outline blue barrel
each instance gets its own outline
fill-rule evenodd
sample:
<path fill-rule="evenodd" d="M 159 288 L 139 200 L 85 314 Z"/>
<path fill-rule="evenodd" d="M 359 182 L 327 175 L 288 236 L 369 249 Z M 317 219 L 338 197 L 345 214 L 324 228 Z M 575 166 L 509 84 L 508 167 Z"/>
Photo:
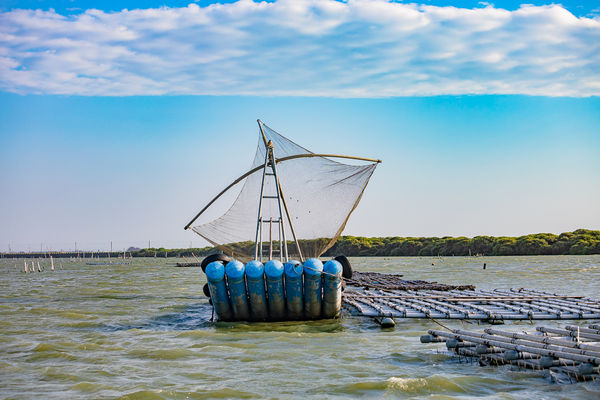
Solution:
<path fill-rule="evenodd" d="M 269 314 L 270 319 L 278 320 L 285 318 L 285 302 L 283 278 L 284 267 L 280 261 L 274 260 L 270 260 L 265 265 L 265 272 L 267 283 Z"/>
<path fill-rule="evenodd" d="M 341 282 L 343 267 L 337 260 L 328 260 L 323 267 L 324 274 L 323 275 L 323 295 L 322 314 L 323 318 L 335 318 L 340 315 L 342 299 Z"/>
<path fill-rule="evenodd" d="M 231 308 L 225 280 L 225 268 L 221 262 L 217 261 L 208 264 L 205 271 L 207 277 L 208 285 L 214 310 L 218 321 L 221 320 L 227 321 L 232 319 L 233 315 Z"/>
<path fill-rule="evenodd" d="M 250 318 L 245 280 L 245 267 L 242 262 L 235 260 L 229 262 L 225 267 L 225 273 L 227 276 L 227 284 L 229 291 L 234 319 L 241 321 L 248 321 Z"/>
<path fill-rule="evenodd" d="M 321 317 L 322 299 L 322 278 L 323 264 L 318 258 L 311 258 L 305 261 L 304 266 L 304 310 L 306 318 L 311 319 L 316 319 Z"/>
<path fill-rule="evenodd" d="M 299 261 L 289 261 L 284 265 L 285 275 L 286 305 L 287 315 L 288 319 L 302 319 L 304 306 L 303 301 L 303 267 Z"/>
<path fill-rule="evenodd" d="M 268 317 L 267 298 L 266 300 L 264 273 L 264 265 L 258 261 L 254 260 L 247 263 L 245 269 L 248 294 L 250 305 L 250 313 L 251 319 L 257 321 L 266 320 Z"/>

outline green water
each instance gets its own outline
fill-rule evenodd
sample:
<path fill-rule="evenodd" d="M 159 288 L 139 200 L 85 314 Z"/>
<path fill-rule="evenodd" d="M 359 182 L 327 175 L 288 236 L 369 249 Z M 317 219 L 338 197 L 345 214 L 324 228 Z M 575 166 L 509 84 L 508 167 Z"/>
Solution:
<path fill-rule="evenodd" d="M 56 260 L 64 268 L 51 272 L 47 261 L 41 260 L 48 270 L 41 273 L 23 273 L 23 260 L 0 259 L 0 398 L 29 399 L 123 398 L 130 399 L 275 398 L 416 398 L 439 399 L 470 398 L 533 399 L 545 398 L 583 399 L 600 398 L 600 383 L 553 384 L 542 372 L 519 371 L 506 367 L 482 367 L 449 357 L 441 344 L 420 344 L 419 335 L 440 327 L 427 320 L 400 320 L 394 330 L 382 330 L 369 319 L 347 317 L 334 321 L 247 324 L 243 323 L 210 323 L 211 309 L 202 294 L 203 274 L 199 268 L 177 268 L 169 266 L 175 259 L 133 259 L 131 265 L 89 266 L 83 261 Z M 527 287 L 600 298 L 600 256 L 544 256 L 540 257 L 430 258 L 351 258 L 355 269 L 404 274 L 407 279 L 434 280 L 445 283 L 469 283 L 481 288 Z M 513 330 L 534 329 L 530 322 L 518 322 L 502 327 Z M 482 330 L 484 326 L 448 321 L 447 326 Z M 537 325 L 558 326 L 573 322 L 536 321 Z"/>

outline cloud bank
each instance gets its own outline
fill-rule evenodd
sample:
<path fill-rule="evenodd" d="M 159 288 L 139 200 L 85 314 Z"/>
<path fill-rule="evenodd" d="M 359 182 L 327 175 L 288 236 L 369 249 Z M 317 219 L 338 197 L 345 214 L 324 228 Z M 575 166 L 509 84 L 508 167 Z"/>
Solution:
<path fill-rule="evenodd" d="M 76 15 L 63 16 L 53 11 L 17 10 L 0 13 L 0 90 L 19 93 L 113 96 L 170 94 L 365 97 L 414 96 L 449 94 L 519 94 L 553 96 L 600 96 L 600 18 L 576 17 L 560 6 L 522 6 L 513 12 L 492 7 L 466 9 L 399 3 L 382 0 L 280 0 L 274 3 L 256 3 L 250 0 L 241 0 L 232 4 L 215 4 L 204 7 L 193 4 L 183 8 L 137 9 L 109 13 L 92 9 Z"/>

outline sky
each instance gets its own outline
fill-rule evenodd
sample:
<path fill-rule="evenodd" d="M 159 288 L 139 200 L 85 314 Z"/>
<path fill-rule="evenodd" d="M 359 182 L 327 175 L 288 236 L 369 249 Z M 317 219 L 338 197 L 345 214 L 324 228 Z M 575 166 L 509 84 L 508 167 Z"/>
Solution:
<path fill-rule="evenodd" d="M 600 229 L 600 5 L 596 2 L 526 2 L 425 1 L 418 3 L 377 0 L 240 2 L 179 1 L 3 1 L 0 10 L 0 251 L 79 248 L 98 249 L 136 247 L 201 247 L 207 243 L 182 227 L 217 193 L 251 165 L 258 137 L 256 118 L 314 152 L 348 154 L 382 159 L 344 233 L 365 236 L 519 235 L 538 232 L 558 233 L 579 228 Z"/>

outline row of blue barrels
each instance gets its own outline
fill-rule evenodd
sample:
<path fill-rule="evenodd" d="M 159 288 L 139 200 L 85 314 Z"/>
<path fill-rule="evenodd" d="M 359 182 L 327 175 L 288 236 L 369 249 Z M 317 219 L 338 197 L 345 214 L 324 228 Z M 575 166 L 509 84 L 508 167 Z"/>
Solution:
<path fill-rule="evenodd" d="M 276 260 L 270 260 L 263 265 L 260 261 L 250 261 L 246 265 L 236 260 L 230 261 L 225 265 L 220 261 L 212 262 L 205 268 L 211 300 L 218 320 L 229 321 L 248 321 L 293 320 L 328 318 L 335 318 L 339 316 L 341 308 L 342 265 L 337 260 L 330 260 L 323 264 L 318 258 L 310 258 L 302 264 L 297 261 L 291 261 L 284 264 Z"/>

